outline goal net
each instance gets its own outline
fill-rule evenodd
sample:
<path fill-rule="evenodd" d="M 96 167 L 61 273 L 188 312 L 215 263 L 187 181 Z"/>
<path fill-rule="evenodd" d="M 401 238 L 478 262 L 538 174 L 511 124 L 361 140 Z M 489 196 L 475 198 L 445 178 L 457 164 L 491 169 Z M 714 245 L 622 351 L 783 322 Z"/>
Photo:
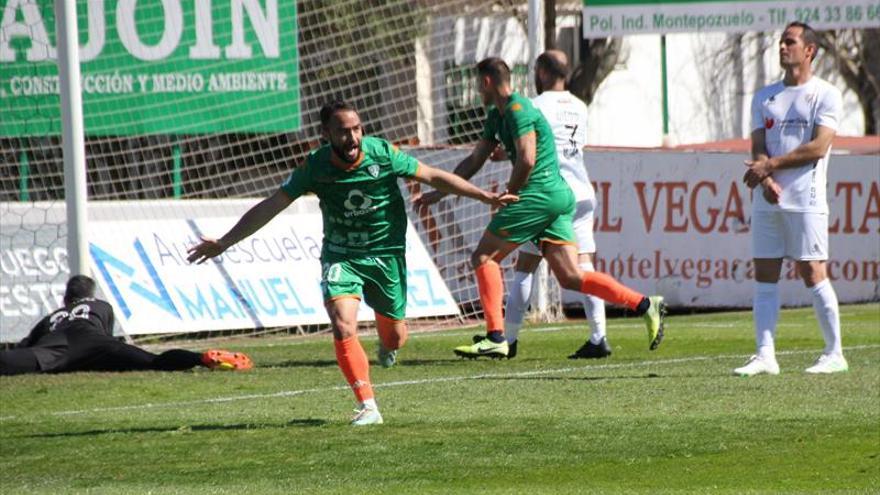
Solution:
<path fill-rule="evenodd" d="M 484 56 L 501 56 L 514 68 L 514 88 L 529 95 L 526 3 L 464 0 L 194 0 L 123 0 L 112 2 L 77 0 L 89 201 L 111 211 L 115 205 L 148 205 L 136 216 L 161 222 L 168 212 L 196 200 L 257 199 L 270 194 L 319 141 L 318 109 L 330 99 L 342 98 L 356 104 L 368 134 L 387 138 L 428 164 L 452 170 L 479 135 L 485 115 L 474 87 L 473 65 Z M 0 301 L 3 319 L 0 342 L 18 341 L 41 315 L 58 304 L 67 276 L 66 235 L 55 17 L 51 0 L 6 0 L 0 27 Z M 429 210 L 411 213 L 411 220 L 456 301 L 461 314 L 419 320 L 434 328 L 482 318 L 468 258 L 491 213 L 483 206 L 466 199 L 446 199 Z M 490 162 L 473 181 L 490 189 L 504 188 L 510 169 L 508 162 Z M 558 287 L 545 288 L 551 299 L 541 318 L 558 317 Z M 147 281 L 140 281 L 145 297 L 163 298 Z M 98 234 L 110 238 L 117 232 L 109 229 Z M 580 39 L 575 25 L 568 38 Z M 513 256 L 504 265 L 508 277 Z M 408 197 L 411 186 L 401 186 Z M 580 16 L 577 4 L 571 16 Z"/>

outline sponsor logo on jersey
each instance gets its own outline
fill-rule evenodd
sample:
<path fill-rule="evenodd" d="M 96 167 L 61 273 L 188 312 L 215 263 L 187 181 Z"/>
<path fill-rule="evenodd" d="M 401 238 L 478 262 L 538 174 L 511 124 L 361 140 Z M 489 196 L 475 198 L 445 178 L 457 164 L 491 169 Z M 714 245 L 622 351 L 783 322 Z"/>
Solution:
<path fill-rule="evenodd" d="M 797 127 L 806 128 L 811 126 L 808 120 L 801 118 L 795 118 L 793 119 L 785 119 L 778 122 L 779 127 L 782 129 Z"/>
<path fill-rule="evenodd" d="M 375 206 L 372 206 L 372 200 L 359 189 L 352 189 L 349 193 L 347 198 L 342 205 L 348 210 L 344 214 L 346 218 L 357 217 L 369 214 L 375 211 L 379 207 Z"/>

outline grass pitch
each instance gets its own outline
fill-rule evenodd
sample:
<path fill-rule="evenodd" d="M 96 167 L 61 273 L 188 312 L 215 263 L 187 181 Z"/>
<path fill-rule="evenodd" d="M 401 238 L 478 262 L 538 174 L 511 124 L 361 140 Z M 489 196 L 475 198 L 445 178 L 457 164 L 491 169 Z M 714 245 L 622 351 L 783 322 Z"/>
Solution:
<path fill-rule="evenodd" d="M 252 372 L 100 373 L 0 378 L 0 493 L 36 493 L 205 493 L 406 494 L 487 493 L 570 494 L 593 493 L 880 493 L 880 305 L 842 306 L 841 316 L 850 373 L 811 377 L 802 372 L 818 355 L 823 343 L 810 308 L 784 311 L 780 319 L 778 347 L 781 376 L 733 377 L 730 370 L 743 364 L 754 347 L 750 312 L 669 317 L 666 341 L 651 353 L 639 319 L 612 319 L 608 325 L 614 356 L 601 361 L 571 361 L 564 358 L 581 344 L 586 334 L 583 322 L 526 328 L 520 336 L 520 355 L 512 361 L 468 361 L 453 357 L 452 347 L 468 342 L 475 329 L 413 335 L 401 355 L 401 366 L 389 370 L 373 367 L 372 376 L 386 424 L 358 429 L 347 425 L 354 402 L 337 368 L 329 336 L 243 339 L 222 346 L 250 353 L 257 366 Z M 375 355 L 376 338 L 362 338 L 369 355 Z"/>

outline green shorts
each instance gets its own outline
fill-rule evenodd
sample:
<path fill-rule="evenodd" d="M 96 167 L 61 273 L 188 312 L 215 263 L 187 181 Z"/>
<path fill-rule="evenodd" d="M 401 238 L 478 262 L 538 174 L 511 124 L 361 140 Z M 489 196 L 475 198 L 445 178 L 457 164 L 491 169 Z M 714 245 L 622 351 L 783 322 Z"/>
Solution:
<path fill-rule="evenodd" d="M 508 205 L 500 209 L 489 223 L 487 230 L 509 242 L 520 244 L 531 241 L 537 244 L 545 240 L 558 243 L 575 243 L 576 240 L 572 224 L 575 210 L 574 196 L 570 188 L 547 192 L 522 194 L 519 201 Z"/>
<path fill-rule="evenodd" d="M 362 298 L 375 312 L 392 319 L 399 320 L 404 319 L 407 302 L 406 262 L 404 255 L 396 256 L 366 257 L 358 258 L 326 257 L 322 262 L 322 278 L 321 287 L 325 303 L 339 297 L 353 297 Z"/>

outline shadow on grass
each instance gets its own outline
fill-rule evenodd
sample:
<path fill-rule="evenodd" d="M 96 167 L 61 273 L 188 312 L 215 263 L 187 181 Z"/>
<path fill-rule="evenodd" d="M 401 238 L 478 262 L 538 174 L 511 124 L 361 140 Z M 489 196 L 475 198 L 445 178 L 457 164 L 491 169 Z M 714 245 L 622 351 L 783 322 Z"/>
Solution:
<path fill-rule="evenodd" d="M 256 430 L 261 429 L 277 429 L 289 427 L 319 427 L 327 424 L 326 420 L 309 418 L 307 419 L 295 419 L 279 424 L 247 424 L 216 425 L 212 424 L 202 425 L 187 425 L 175 427 L 145 427 L 123 428 L 111 428 L 100 430 L 92 430 L 76 432 L 42 433 L 17 436 L 21 438 L 55 438 L 96 436 L 109 434 L 150 433 L 162 433 L 185 434 L 202 431 Z"/>

